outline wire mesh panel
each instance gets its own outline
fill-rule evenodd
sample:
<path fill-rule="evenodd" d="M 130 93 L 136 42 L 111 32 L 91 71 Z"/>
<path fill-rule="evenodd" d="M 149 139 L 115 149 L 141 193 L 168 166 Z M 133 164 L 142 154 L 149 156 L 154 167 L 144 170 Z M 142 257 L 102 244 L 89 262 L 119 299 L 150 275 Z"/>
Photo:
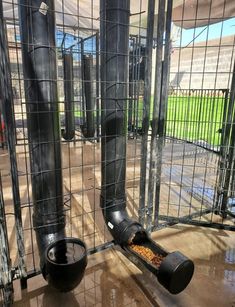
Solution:
<path fill-rule="evenodd" d="M 155 194 L 152 203 L 156 214 L 153 222 L 156 227 L 167 224 L 180 222 L 233 229 L 234 225 L 234 215 L 230 210 L 233 205 L 233 178 L 232 164 L 233 149 L 232 137 L 234 93 L 234 88 L 232 78 L 234 73 L 233 69 L 234 59 L 234 35 L 232 30 L 228 30 L 227 11 L 226 0 L 221 7 L 216 19 L 214 19 L 214 9 L 212 0 L 208 5 L 206 14 L 201 12 L 201 4 L 195 0 L 193 12 L 189 13 L 190 10 L 187 1 L 173 11 L 170 46 L 170 51 L 171 56 L 168 71 L 162 68 L 162 76 L 169 75 L 168 96 L 161 99 L 157 116 L 159 126 L 163 120 L 164 134 L 159 133 L 156 143 L 156 157 L 155 161 L 157 170 L 155 174 Z M 164 81 L 160 81 L 155 90 L 155 98 L 164 86 Z M 159 47 L 156 52 L 156 60 L 162 51 Z M 159 64 L 155 71 L 161 70 Z M 165 49 L 168 42 L 165 38 Z M 158 32 L 162 25 L 158 24 Z M 164 135 L 164 143 L 160 140 Z M 226 167 L 230 170 L 225 172 Z M 230 151 L 230 155 L 225 153 Z M 150 164 L 150 168 L 155 166 Z"/>
<path fill-rule="evenodd" d="M 65 218 L 65 228 L 67 236 L 78 237 L 85 241 L 90 253 L 109 247 L 112 243 L 112 238 L 106 229 L 100 207 L 101 173 L 101 134 L 100 130 L 101 116 L 100 89 L 99 4 L 95 0 L 88 4 L 76 0 L 71 3 L 55 1 L 55 8 L 52 0 L 43 2 L 23 1 L 3 1 L 3 11 L 11 74 L 12 102 L 15 157 L 9 156 L 9 149 L 5 145 L 5 140 L 2 135 L 0 142 L 5 146 L 1 151 L 0 163 L 3 174 L 3 192 L 5 196 L 5 212 L 9 241 L 12 270 L 14 277 L 22 279 L 22 287 L 26 286 L 25 280 L 39 273 L 39 253 L 36 234 L 52 219 L 51 226 L 56 227 L 64 222 L 57 218 L 57 211 L 49 212 L 45 206 L 46 202 L 52 203 Z M 144 73 L 145 53 L 146 38 L 142 34 L 146 29 L 147 3 L 140 0 L 132 4 L 130 33 L 129 46 L 132 53 L 134 76 L 130 78 L 133 88 L 130 92 L 133 102 L 133 110 L 131 134 L 127 147 L 127 178 L 126 183 L 129 214 L 138 219 L 139 186 L 141 154 L 140 150 L 141 140 L 139 130 L 142 126 Z M 15 211 L 12 199 L 12 183 L 10 179 L 10 166 L 12 160 L 16 163 L 18 185 L 17 190 L 19 194 L 18 212 Z M 38 18 L 38 23 L 33 21 L 33 13 L 41 17 L 55 18 L 56 27 L 54 33 L 49 26 L 54 24 L 50 21 L 47 27 L 40 28 L 42 20 Z M 13 226 L 19 215 L 22 220 L 22 234 L 23 250 L 16 247 L 18 230 Z M 21 259 L 26 269 L 26 275 L 19 270 Z M 37 210 L 42 211 L 42 221 L 36 219 Z M 129 93 L 126 99 L 125 113 L 127 113 L 129 102 Z M 45 57 L 40 51 L 45 48 Z M 41 45 L 37 42 L 40 35 Z M 55 189 L 59 194 L 52 194 Z M 50 125 L 49 132 L 44 133 Z"/>
<path fill-rule="evenodd" d="M 226 36 L 223 31 L 228 15 L 225 2 L 218 21 L 220 29 L 216 38 L 211 36 L 212 0 L 206 16 L 202 17 L 197 10 L 192 18 L 188 18 L 187 0 L 176 9 L 171 0 L 158 2 L 140 0 L 131 2 L 131 11 L 122 12 L 130 22 L 128 37 L 123 38 L 119 32 L 115 34 L 117 39 L 124 39 L 128 52 L 122 53 L 123 44 L 118 44 L 120 50 L 105 51 L 107 37 L 100 37 L 100 29 L 105 22 L 110 31 L 114 29 L 104 17 L 98 1 L 17 0 L 9 1 L 2 0 L 4 23 L 2 31 L 6 37 L 1 36 L 1 67 L 7 67 L 6 73 L 1 72 L 5 83 L 0 87 L 4 93 L 0 106 L 0 165 L 5 212 L 0 211 L 7 228 L 11 271 L 14 278 L 21 278 L 23 288 L 28 278 L 40 273 L 40 245 L 37 238 L 47 229 L 84 240 L 91 254 L 113 245 L 113 239 L 106 228 L 100 206 L 100 192 L 110 184 L 115 194 L 125 194 L 128 214 L 145 226 L 150 233 L 154 229 L 180 222 L 209 226 L 233 228 L 234 176 L 234 78 L 232 82 L 234 55 L 234 36 Z M 112 107 L 112 117 L 110 121 L 122 122 L 119 130 L 110 125 L 110 133 L 115 139 L 122 138 L 123 142 L 110 144 L 110 136 L 102 135 L 103 119 Z M 108 168 L 113 165 L 115 181 L 103 186 L 101 177 L 104 166 Z M 116 151 L 116 159 L 109 159 L 101 151 L 101 144 L 109 145 L 110 151 Z M 109 65 L 109 81 L 105 80 L 101 62 Z M 119 21 L 113 27 L 119 25 L 118 32 L 127 27 Z M 103 109 L 108 99 L 111 108 Z M 119 165 L 122 175 L 119 179 Z M 197 0 L 195 8 L 200 8 Z M 109 124 L 108 117 L 105 124 Z"/>
<path fill-rule="evenodd" d="M 13 300 L 12 291 L 12 286 L 13 288 L 12 281 L 11 262 L 8 237 L 6 223 L 6 217 L 4 205 L 4 202 L 2 186 L 1 173 L 0 175 L 0 229 L 0 256 L 1 254 L 0 263 L 0 273 L 1 271 L 0 278 L 0 303 L 5 304 L 11 304 Z"/>

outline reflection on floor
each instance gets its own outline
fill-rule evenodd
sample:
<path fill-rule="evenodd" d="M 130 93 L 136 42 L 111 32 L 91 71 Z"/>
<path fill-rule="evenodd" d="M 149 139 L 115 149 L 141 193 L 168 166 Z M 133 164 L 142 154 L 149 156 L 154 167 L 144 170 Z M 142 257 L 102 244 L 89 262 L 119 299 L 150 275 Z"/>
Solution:
<path fill-rule="evenodd" d="M 89 257 L 89 262 L 85 277 L 81 283 L 73 292 L 67 293 L 60 293 L 46 285 L 46 283 L 41 276 L 38 276 L 29 280 L 28 285 L 28 289 L 20 292 L 19 287 L 19 282 L 17 281 L 15 285 L 15 301 L 14 306 L 19 307 L 37 307 L 41 306 L 46 307 L 65 307 L 100 306 L 110 307 L 113 306 L 152 306 L 143 293 L 137 286 L 134 280 L 125 266 L 114 252 L 110 250 L 93 255 Z"/>
<path fill-rule="evenodd" d="M 29 286 L 27 291 L 20 292 L 19 281 L 15 282 L 15 306 L 19 307 L 42 306 L 50 307 L 59 306 L 81 306 L 116 306 L 120 307 L 125 306 L 154 306 L 211 307 L 235 306 L 235 237 L 233 232 L 195 227 L 191 226 L 176 225 L 176 226 L 158 231 L 153 234 L 153 239 L 170 251 L 179 250 L 192 259 L 195 263 L 195 273 L 192 281 L 185 291 L 178 295 L 171 295 L 161 287 L 151 275 L 143 274 L 120 253 L 112 250 L 102 252 L 89 257 L 89 265 L 83 282 L 70 294 L 60 294 L 48 287 L 41 276 L 36 277 L 29 280 Z"/>
<path fill-rule="evenodd" d="M 153 234 L 153 239 L 170 251 L 179 250 L 193 260 L 195 264 L 195 272 L 191 282 L 185 291 L 175 296 L 171 295 L 161 287 L 148 276 L 139 272 L 134 265 L 128 265 L 131 274 L 133 274 L 139 286 L 144 289 L 146 294 L 160 306 L 193 307 L 235 307 L 235 237 L 234 232 L 189 226 L 181 225 L 176 226 L 158 231 Z M 126 264 L 126 260 L 122 257 L 123 260 Z"/>

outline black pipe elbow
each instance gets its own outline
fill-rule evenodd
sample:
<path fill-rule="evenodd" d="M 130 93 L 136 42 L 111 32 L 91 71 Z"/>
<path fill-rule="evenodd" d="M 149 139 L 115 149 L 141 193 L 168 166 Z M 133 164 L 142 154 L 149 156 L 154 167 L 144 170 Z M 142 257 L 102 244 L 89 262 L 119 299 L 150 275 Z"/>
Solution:
<path fill-rule="evenodd" d="M 127 214 L 125 201 L 123 198 L 122 200 L 105 202 L 101 195 L 101 204 L 105 222 L 116 243 L 127 253 L 132 256 L 133 261 L 133 254 L 136 260 L 135 264 L 141 264 L 156 276 L 160 284 L 172 294 L 177 294 L 184 290 L 191 280 L 194 272 L 194 265 L 192 261 L 184 255 L 178 251 L 170 253 L 154 242 L 148 235 L 146 231 L 141 224 L 131 219 Z M 136 252 L 132 248 L 133 244 L 148 248 L 157 255 L 161 255 L 162 259 L 160 266 L 156 266 Z"/>
<path fill-rule="evenodd" d="M 64 140 L 70 141 L 74 138 L 75 134 L 75 130 L 70 130 L 70 131 L 66 129 L 61 129 L 61 133 L 63 138 L 64 138 Z"/>
<path fill-rule="evenodd" d="M 147 235 L 142 225 L 135 221 L 130 218 L 127 213 L 126 208 L 125 200 L 109 201 L 105 202 L 101 195 L 101 205 L 104 218 L 106 224 L 116 243 L 120 245 L 120 246 L 124 246 L 131 243 L 133 238 L 135 237 L 137 232 L 140 236 L 142 233 L 144 238 Z"/>

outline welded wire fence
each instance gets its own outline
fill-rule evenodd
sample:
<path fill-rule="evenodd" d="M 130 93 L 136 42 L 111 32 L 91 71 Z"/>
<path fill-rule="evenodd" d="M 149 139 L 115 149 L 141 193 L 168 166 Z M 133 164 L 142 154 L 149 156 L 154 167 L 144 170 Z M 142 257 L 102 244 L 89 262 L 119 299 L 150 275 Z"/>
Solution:
<path fill-rule="evenodd" d="M 32 152 L 37 150 L 37 146 L 33 146 L 32 134 L 29 130 L 29 126 L 38 125 L 35 133 L 43 133 L 44 126 L 37 124 L 45 111 L 39 106 L 34 110 L 29 106 L 30 84 L 35 78 L 27 78 L 25 72 L 30 65 L 37 63 L 46 69 L 45 64 L 47 59 L 39 56 L 32 57 L 32 62 L 25 66 L 22 53 L 24 48 L 33 52 L 37 49 L 33 39 L 36 34 L 32 32 L 28 35 L 28 41 L 23 40 L 25 36 L 21 33 L 22 22 L 31 22 L 31 19 L 21 21 L 19 12 L 25 10 L 39 12 L 43 14 L 55 14 L 56 27 L 55 36 L 55 45 L 48 44 L 52 57 L 56 53 L 57 74 L 55 81 L 50 73 L 41 78 L 39 82 L 46 84 L 55 82 L 57 86 L 57 98 L 52 101 L 58 109 L 61 133 L 60 145 L 62 165 L 56 170 L 57 174 L 61 173 L 63 188 L 63 214 L 66 218 L 66 230 L 67 236 L 78 237 L 86 242 L 90 254 L 109 247 L 113 245 L 112 238 L 106 228 L 100 206 L 101 174 L 101 116 L 102 112 L 100 100 L 100 67 L 99 6 L 92 1 L 92 5 L 88 5 L 84 13 L 82 4 L 78 1 L 71 3 L 55 1 L 55 10 L 51 10 L 52 1 L 44 1 L 48 6 L 38 7 L 39 2 L 23 1 L 1 1 L 3 5 L 4 31 L 6 42 L 1 47 L 8 59 L 7 64 L 11 74 L 6 74 L 8 83 L 7 91 L 10 97 L 8 117 L 4 118 L 4 129 L 10 129 L 7 135 L 2 136 L 3 127 L 1 123 L 0 136 L 0 146 L 2 147 L 0 155 L 0 167 L 2 174 L 3 192 L 5 200 L 3 218 L 7 220 L 5 229 L 8 233 L 10 267 L 13 279 L 20 279 L 22 288 L 27 287 L 27 279 L 40 273 L 39 264 L 39 255 L 35 231 L 38 227 L 33 226 L 33 207 L 35 202 L 33 198 L 33 181 L 38 177 L 42 178 L 52 172 L 47 168 L 37 171 L 32 161 Z M 141 36 L 142 31 L 146 30 L 144 22 L 147 16 L 147 4 L 140 0 L 132 3 L 133 18 L 133 25 L 130 29 L 130 53 L 132 53 L 134 75 L 130 79 L 134 89 L 129 91 L 135 107 L 143 95 L 144 78 L 144 66 L 140 75 L 140 64 L 143 65 L 146 57 L 145 52 L 146 38 Z M 127 150 L 127 177 L 126 182 L 129 214 L 138 219 L 139 184 L 141 155 L 140 148 L 140 139 L 131 137 Z M 51 146 L 58 151 L 56 136 L 52 140 L 44 142 L 44 146 Z M 140 126 L 142 119 L 137 110 L 133 115 L 132 121 Z M 53 201 L 54 197 L 46 196 L 42 196 L 40 202 Z M 40 160 L 45 159 L 45 163 L 51 158 L 45 154 L 40 156 Z M 5 93 L 0 105 L 5 107 L 6 97 Z M 7 274 L 6 263 L 4 259 L 5 268 L 1 266 L 1 270 Z M 44 38 L 48 35 L 50 29 L 45 29 Z M 35 25 L 31 24 L 28 31 L 33 31 Z M 143 106 L 133 108 L 142 111 Z M 36 111 L 39 115 L 32 121 Z M 128 133 L 134 134 L 131 126 Z M 10 147 L 5 145 L 6 141 L 11 143 Z M 53 114 L 54 108 L 51 104 L 50 109 Z M 127 106 L 130 100 L 126 96 Z M 70 4 L 74 10 L 71 14 Z M 48 189 L 44 185 L 43 192 Z M 65 57 L 69 60 L 65 64 Z M 15 221 L 20 221 L 16 226 Z M 3 283 L 1 279 L 1 288 Z"/>
<path fill-rule="evenodd" d="M 162 25 L 158 23 L 158 39 L 155 59 L 159 59 L 159 65 L 156 61 L 155 92 L 151 102 L 158 112 L 149 115 L 158 127 L 164 126 L 164 133 L 152 127 L 157 136 L 154 145 L 150 150 L 149 178 L 151 187 L 148 192 L 151 201 L 148 206 L 154 214 L 149 219 L 154 229 L 179 222 L 221 228 L 234 229 L 234 173 L 233 169 L 234 161 L 234 53 L 235 40 L 233 35 L 226 36 L 224 32 L 227 16 L 225 5 L 221 11 L 218 26 L 217 38 L 211 37 L 212 26 L 204 21 L 214 13 L 210 8 L 204 20 L 196 9 L 194 19 L 186 21 L 189 8 L 187 3 L 183 3 L 173 15 L 173 23 L 180 28 L 173 29 L 170 50 L 171 57 L 168 69 L 164 69 L 164 59 L 162 67 L 160 63 L 163 51 L 162 45 L 163 35 Z M 169 80 L 167 96 L 161 96 L 165 85 L 164 81 L 159 82 L 161 77 Z M 168 46 L 167 36 L 165 36 L 165 50 Z M 163 13 L 161 18 L 166 18 L 166 27 L 169 20 Z M 198 23 L 205 24 L 205 27 L 197 28 Z M 152 155 L 152 148 L 156 151 Z M 191 30 L 186 30 L 188 26 Z M 152 191 L 154 186 L 154 195 Z"/>
<path fill-rule="evenodd" d="M 197 42 L 198 31 L 193 28 L 189 45 L 184 43 L 184 18 L 172 19 L 172 1 L 159 1 L 155 9 L 159 17 L 154 26 L 154 18 L 150 19 L 147 12 L 154 16 L 153 1 L 131 1 L 129 49 L 129 73 L 127 85 L 128 95 L 125 99 L 127 146 L 126 171 L 126 192 L 128 213 L 146 226 L 149 231 L 174 224 L 178 222 L 215 227 L 234 229 L 233 205 L 235 190 L 234 167 L 234 137 L 235 133 L 233 72 L 235 38 L 224 38 L 223 29 L 216 41 L 210 39 L 209 28 L 204 30 L 207 34 L 203 42 Z M 50 47 L 52 53 L 56 53 L 57 74 L 54 81 L 57 85 L 58 98 L 53 101 L 57 106 L 61 132 L 60 142 L 62 163 L 60 169 L 63 186 L 63 213 L 66 217 L 66 231 L 68 235 L 81 238 L 86 243 L 91 254 L 114 245 L 104 223 L 100 204 L 101 178 L 101 128 L 101 118 L 104 111 L 101 107 L 100 57 L 99 12 L 99 4 L 94 0 L 86 4 L 79 1 L 55 1 L 55 9 L 41 8 L 42 13 L 54 13 L 56 22 L 55 45 Z M 33 221 L 32 177 L 38 174 L 32 166 L 29 132 L 27 119 L 35 113 L 27 106 L 27 88 L 22 57 L 23 46 L 34 49 L 34 43 L 23 43 L 20 31 L 19 11 L 23 6 L 21 1 L 2 1 L 5 31 L 7 42 L 5 50 L 9 57 L 10 79 L 8 85 L 12 110 L 8 110 L 7 124 L 3 119 L 1 107 L 0 112 L 0 166 L 2 176 L 2 188 L 4 199 L 1 203 L 0 217 L 7 227 L 0 228 L 1 242 L 9 244 L 9 252 L 5 249 L 5 259 L 1 258 L 0 269 L 5 275 L 11 269 L 13 279 L 20 278 L 25 288 L 27 279 L 39 273 L 39 258 Z M 180 26 L 177 39 L 173 37 L 173 21 Z M 2 289 L 4 282 L 0 276 L 0 296 L 6 294 Z M 41 9 L 26 1 L 28 9 Z M 227 17 L 222 14 L 221 29 Z M 49 141 L 55 148 L 56 140 Z M 68 68 L 64 59 L 67 55 L 68 59 Z M 5 133 L 9 126 L 12 133 Z M 45 59 L 37 59 L 41 65 Z M 43 176 L 48 169 L 38 175 Z M 4 102 L 1 98 L 1 106 Z"/>

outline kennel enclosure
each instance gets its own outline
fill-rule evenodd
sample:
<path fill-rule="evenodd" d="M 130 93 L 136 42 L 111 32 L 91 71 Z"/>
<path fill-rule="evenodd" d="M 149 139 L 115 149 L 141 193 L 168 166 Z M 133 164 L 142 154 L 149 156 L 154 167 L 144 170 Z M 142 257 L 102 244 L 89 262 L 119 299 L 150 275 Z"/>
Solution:
<path fill-rule="evenodd" d="M 35 192 L 33 175 L 39 173 L 36 180 L 44 180 L 45 176 L 55 173 L 58 181 L 55 185 L 61 193 L 44 196 L 45 189 L 53 186 L 53 180 L 48 180 L 42 191 L 41 200 L 54 202 L 62 214 L 61 223 L 69 236 L 78 237 L 87 243 L 89 254 L 111 247 L 115 243 L 104 225 L 100 200 L 100 192 L 103 197 L 107 187 L 114 193 L 126 194 L 127 214 L 150 232 L 179 222 L 234 230 L 233 213 L 234 173 L 233 169 L 234 145 L 234 85 L 234 38 L 226 38 L 223 34 L 223 25 L 228 17 L 227 3 L 222 7 L 220 16 L 221 32 L 216 42 L 211 42 L 208 16 L 204 18 L 206 38 L 204 42 L 197 42 L 197 23 L 203 19 L 198 9 L 192 19 L 192 42 L 187 46 L 183 41 L 186 16 L 181 15 L 176 18 L 170 2 L 159 1 L 154 9 L 154 1 L 135 3 L 131 0 L 129 34 L 122 35 L 126 38 L 125 50 L 118 50 L 118 30 L 113 50 L 107 50 L 105 24 L 123 28 L 127 21 L 109 22 L 99 14 L 100 6 L 95 0 L 85 11 L 79 1 L 71 2 L 72 10 L 63 2 L 59 4 L 55 0 L 55 9 L 50 9 L 49 1 L 41 8 L 43 17 L 55 13 L 56 27 L 50 34 L 56 38 L 44 51 L 54 66 L 49 75 L 41 78 L 42 93 L 50 92 L 49 101 L 56 102 L 58 110 L 52 108 L 48 113 L 39 109 L 41 117 L 48 117 L 49 133 L 45 132 L 44 147 L 50 147 L 53 154 L 58 153 L 58 160 L 52 158 L 53 163 L 58 163 L 50 169 L 48 165 L 50 155 L 41 155 L 40 146 L 34 144 L 27 119 L 31 117 L 31 125 L 35 127 L 35 137 L 47 127 L 38 123 L 38 116 L 29 108 L 24 86 L 34 80 L 34 76 L 26 77 L 23 73 L 23 63 L 22 54 L 24 47 L 31 46 L 33 51 L 35 42 L 28 42 L 20 32 L 19 11 L 26 9 L 23 3 L 3 1 L 3 22 L 1 26 L 1 43 L 6 39 L 6 43 L 1 45 L 1 75 L 5 77 L 1 87 L 1 106 L 7 106 L 4 117 L 5 137 L 1 137 L 4 148 L 1 154 L 2 195 L 1 200 L 1 218 L 4 222 L 1 231 L 1 241 L 6 243 L 0 264 L 1 270 L 7 278 L 1 281 L 1 292 L 7 302 L 11 300 L 13 279 L 20 279 L 22 287 L 27 286 L 27 279 L 40 273 L 38 248 L 33 227 L 34 193 L 39 193 L 38 184 Z M 109 88 L 104 77 L 105 62 L 110 56 L 110 70 L 127 67 L 120 76 L 120 80 L 111 80 Z M 31 167 L 33 151 L 38 152 L 38 158 L 45 156 L 45 168 L 39 170 Z M 104 137 L 109 100 L 112 118 L 123 125 L 107 125 L 110 135 Z M 105 169 L 101 164 L 110 166 L 110 184 L 102 182 L 101 174 Z M 179 36 L 175 42 L 172 38 L 172 28 L 176 23 L 180 26 Z M 35 57 L 32 51 L 30 55 L 33 63 L 37 59 L 40 70 L 45 57 Z M 116 160 L 106 155 L 112 152 L 116 152 L 121 151 Z M 32 39 L 32 34 L 26 24 L 23 33 Z M 209 20 L 214 20 L 212 3 L 208 12 Z M 218 62 L 210 69 L 210 59 L 214 56 Z M 29 7 L 38 12 L 41 3 Z M 226 55 L 228 64 L 224 70 L 222 61 Z M 220 81 L 220 75 L 228 76 L 224 82 Z M 104 151 L 108 142 L 111 151 Z M 205 82 L 210 78 L 214 79 L 209 85 Z M 124 181 L 124 168 L 125 163 L 127 167 Z M 124 199 L 117 204 L 122 208 Z M 187 4 L 181 4 L 187 12 Z M 16 230 L 14 234 L 13 227 L 16 221 Z M 111 37 L 115 36 L 111 26 Z M 123 13 L 117 18 L 125 18 Z M 48 34 L 48 26 L 43 33 Z M 173 11 L 173 24 L 170 18 Z M 48 85 L 47 91 L 42 82 Z M 43 52 L 40 47 L 36 52 Z M 3 98 L 11 103 L 4 103 Z M 117 138 L 121 140 L 118 147 Z M 57 85 L 58 97 L 55 90 Z"/>

